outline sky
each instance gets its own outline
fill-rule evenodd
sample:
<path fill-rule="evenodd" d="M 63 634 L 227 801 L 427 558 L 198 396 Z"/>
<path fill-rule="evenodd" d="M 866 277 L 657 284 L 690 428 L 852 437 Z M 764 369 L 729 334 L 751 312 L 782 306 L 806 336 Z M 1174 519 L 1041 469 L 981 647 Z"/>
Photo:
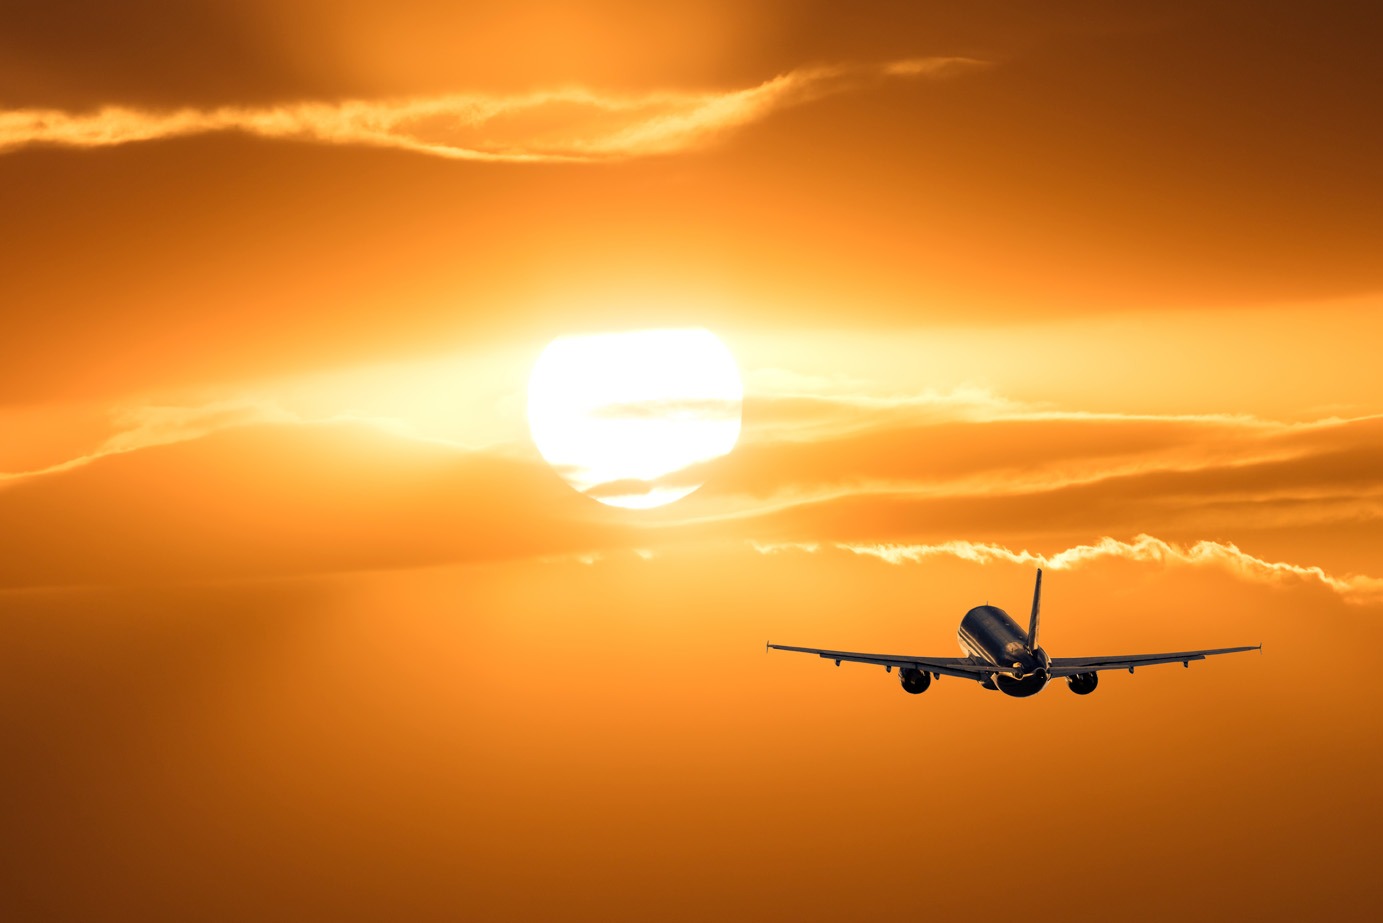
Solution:
<path fill-rule="evenodd" d="M 1055 914 L 1146 920 L 1345 916 L 1373 908 L 1383 704 L 1366 663 L 1383 642 L 1383 58 L 1383 15 L 1359 3 L 930 2 L 450 3 L 0 1 L 0 734 L 0 908 L 13 920 L 851 919 L 864 915 Z M 711 329 L 737 362 L 745 396 L 735 450 L 645 485 L 690 496 L 658 509 L 614 509 L 572 489 L 536 449 L 526 416 L 528 374 L 554 338 L 667 328 Z M 1088 698 L 1060 687 L 1017 701 L 949 677 L 915 698 L 876 668 L 763 650 L 765 642 L 956 657 L 959 617 L 986 600 L 1025 615 L 1036 567 L 1045 567 L 1043 645 L 1056 657 L 1263 644 L 1263 652 L 1108 675 Z"/>

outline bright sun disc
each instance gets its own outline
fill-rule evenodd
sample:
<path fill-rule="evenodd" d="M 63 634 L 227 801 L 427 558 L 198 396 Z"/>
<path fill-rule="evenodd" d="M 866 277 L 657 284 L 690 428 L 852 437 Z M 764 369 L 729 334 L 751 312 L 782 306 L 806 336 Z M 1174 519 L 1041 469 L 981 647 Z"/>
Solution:
<path fill-rule="evenodd" d="M 688 495 L 703 483 L 694 467 L 726 454 L 735 446 L 741 427 L 743 388 L 737 366 L 725 345 L 706 329 L 672 329 L 564 337 L 554 340 L 541 354 L 529 380 L 528 419 L 534 441 L 543 457 L 576 489 L 606 504 L 630 508 L 649 508 L 664 505 Z"/>

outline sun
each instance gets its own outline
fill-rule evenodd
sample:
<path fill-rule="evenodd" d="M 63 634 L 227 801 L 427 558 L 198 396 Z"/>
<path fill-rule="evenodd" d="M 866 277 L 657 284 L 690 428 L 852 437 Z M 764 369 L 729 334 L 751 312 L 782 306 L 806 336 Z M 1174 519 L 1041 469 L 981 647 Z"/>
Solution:
<path fill-rule="evenodd" d="M 549 344 L 538 358 L 530 377 L 527 414 L 532 437 L 543 458 L 575 489 L 601 502 L 620 507 L 643 509 L 665 505 L 688 495 L 702 484 L 701 465 L 731 451 L 741 429 L 743 387 L 736 363 L 723 342 L 707 329 L 652 330 L 562 337 Z"/>

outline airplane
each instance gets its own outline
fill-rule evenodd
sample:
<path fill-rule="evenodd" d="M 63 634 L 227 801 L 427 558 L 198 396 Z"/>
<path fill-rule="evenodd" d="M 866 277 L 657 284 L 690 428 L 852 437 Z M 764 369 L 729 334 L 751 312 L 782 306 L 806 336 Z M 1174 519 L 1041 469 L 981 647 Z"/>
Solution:
<path fill-rule="evenodd" d="M 765 645 L 769 649 L 809 653 L 834 661 L 837 667 L 844 661 L 881 665 L 890 673 L 897 667 L 903 691 L 915 695 L 926 691 L 932 681 L 943 675 L 972 679 L 988 690 L 996 690 L 1012 697 L 1028 697 L 1039 693 L 1052 679 L 1065 678 L 1071 691 L 1084 697 L 1096 689 L 1100 670 L 1126 669 L 1132 674 L 1137 667 L 1178 662 L 1189 668 L 1189 662 L 1213 656 L 1261 649 L 1263 645 L 1128 656 L 1052 658 L 1037 644 L 1043 571 L 1038 568 L 1029 626 L 1026 632 L 1002 609 L 987 604 L 970 609 L 962 619 L 957 634 L 964 658 L 943 658 L 861 653 L 773 644 Z"/>

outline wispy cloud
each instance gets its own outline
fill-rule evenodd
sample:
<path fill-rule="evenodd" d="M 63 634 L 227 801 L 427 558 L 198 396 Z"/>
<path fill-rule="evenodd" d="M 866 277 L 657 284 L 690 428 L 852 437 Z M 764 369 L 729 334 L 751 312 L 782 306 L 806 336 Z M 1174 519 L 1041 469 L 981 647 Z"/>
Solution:
<path fill-rule="evenodd" d="M 931 388 L 916 392 L 881 394 L 869 391 L 866 383 L 844 383 L 830 378 L 803 376 L 776 369 L 750 371 L 746 376 L 753 393 L 745 401 L 753 406 L 756 429 L 767 435 L 803 438 L 846 433 L 900 424 L 1038 422 L 1129 423 L 1187 424 L 1269 432 L 1327 426 L 1360 418 L 1333 417 L 1302 423 L 1288 423 L 1247 414 L 1203 413 L 1127 413 L 1082 411 L 1013 399 L 974 384 L 943 389 Z"/>
<path fill-rule="evenodd" d="M 1002 562 L 1040 566 L 1055 570 L 1069 570 L 1106 558 L 1154 564 L 1218 568 L 1253 582 L 1277 584 L 1294 581 L 1318 584 L 1338 594 L 1347 602 L 1364 605 L 1383 605 L 1383 578 L 1364 575 L 1334 575 L 1319 567 L 1267 560 L 1244 552 L 1233 543 L 1202 541 L 1187 545 L 1167 541 L 1142 533 L 1130 541 L 1121 541 L 1107 536 L 1092 544 L 1078 545 L 1050 555 L 1011 549 L 999 544 L 953 541 L 931 544 L 832 543 L 826 547 L 899 565 L 919 562 L 932 557 L 945 556 L 978 563 Z M 753 543 L 754 549 L 765 554 L 793 551 L 819 553 L 823 546 L 816 543 Z"/>
<path fill-rule="evenodd" d="M 603 404 L 591 410 L 590 415 L 594 419 L 632 421 L 677 419 L 683 421 L 739 421 L 742 415 L 741 401 L 707 399 L 679 399 L 657 400 Z"/>
<path fill-rule="evenodd" d="M 451 448 L 460 448 L 452 441 L 420 435 L 405 421 L 390 417 L 375 417 L 347 412 L 311 416 L 293 411 L 268 398 L 239 397 L 194 404 L 138 404 L 113 408 L 109 413 L 112 434 L 83 454 L 41 468 L 0 473 L 0 485 L 73 470 L 111 456 L 127 454 L 154 447 L 194 441 L 221 431 L 268 425 L 361 425 L 412 442 L 431 443 Z"/>
<path fill-rule="evenodd" d="M 151 443 L 44 476 L 13 480 L 0 489 L 0 517 L 8 526 L 0 540 L 0 589 L 230 580 L 413 567 L 487 560 L 595 554 L 618 548 L 650 547 L 592 505 L 582 502 L 537 459 L 455 449 L 390 433 L 366 423 L 229 425 L 198 437 Z"/>
<path fill-rule="evenodd" d="M 1369 467 L 1383 452 L 1383 418 L 1372 416 L 1288 422 L 1237 414 L 1098 413 L 1016 402 L 975 387 L 915 394 L 823 396 L 783 389 L 746 398 L 741 442 L 700 498 L 748 498 L 760 512 L 793 503 L 869 497 L 903 502 L 1034 496 L 1086 488 L 1105 506 L 1118 505 L 1120 489 L 1128 503 L 1154 495 L 1177 503 L 1339 497 L 1361 499 L 1378 493 Z"/>
<path fill-rule="evenodd" d="M 300 418 L 268 400 L 233 399 L 197 405 L 139 405 L 113 409 L 110 415 L 113 434 L 86 453 L 37 470 L 0 473 L 0 484 L 72 470 L 109 456 L 128 453 L 151 447 L 193 440 L 223 429 L 269 423 L 302 422 Z"/>
<path fill-rule="evenodd" d="M 985 64 L 970 58 L 932 57 L 876 65 L 804 68 L 780 75 L 755 86 L 736 90 L 619 95 L 572 87 L 519 94 L 457 94 L 419 98 L 296 103 L 266 107 L 227 107 L 162 111 L 113 106 L 90 112 L 30 109 L 0 111 L 0 151 L 38 144 L 93 148 L 217 132 L 241 132 L 260 137 L 342 145 L 394 148 L 450 159 L 509 163 L 606 161 L 674 152 L 697 147 L 725 132 L 753 123 L 780 109 L 858 87 L 870 79 L 913 79 L 944 76 Z"/>

